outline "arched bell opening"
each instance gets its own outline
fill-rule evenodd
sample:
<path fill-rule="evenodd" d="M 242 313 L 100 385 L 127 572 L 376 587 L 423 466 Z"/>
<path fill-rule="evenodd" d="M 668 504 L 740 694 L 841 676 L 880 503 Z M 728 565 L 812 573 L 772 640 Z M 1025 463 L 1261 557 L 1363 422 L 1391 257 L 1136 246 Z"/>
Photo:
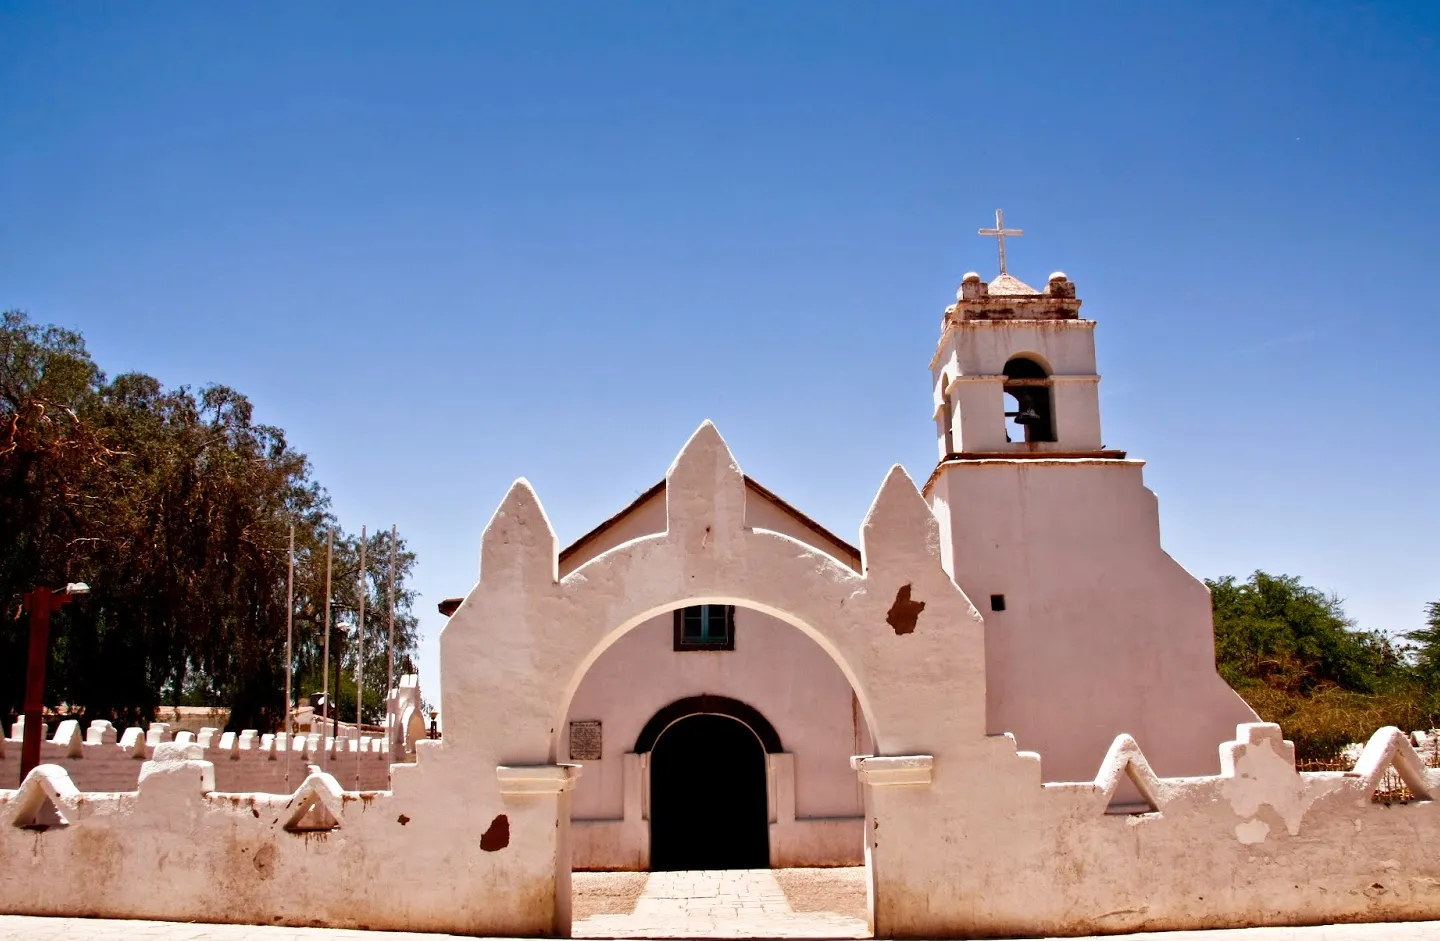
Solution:
<path fill-rule="evenodd" d="M 1056 440 L 1053 406 L 1052 381 L 1044 366 L 1029 357 L 1017 356 L 1011 358 L 1003 367 L 1006 429 L 1007 441 L 1028 443 L 1051 442 Z"/>

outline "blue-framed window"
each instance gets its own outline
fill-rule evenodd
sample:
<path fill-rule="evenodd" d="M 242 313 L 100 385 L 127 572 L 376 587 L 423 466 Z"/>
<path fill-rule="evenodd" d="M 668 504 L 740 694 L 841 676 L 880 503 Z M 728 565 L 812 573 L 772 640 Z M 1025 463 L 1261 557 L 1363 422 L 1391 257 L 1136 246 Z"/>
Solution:
<path fill-rule="evenodd" d="M 734 607 L 726 605 L 699 605 L 678 609 L 674 613 L 674 649 L 678 651 L 687 650 L 734 650 Z"/>

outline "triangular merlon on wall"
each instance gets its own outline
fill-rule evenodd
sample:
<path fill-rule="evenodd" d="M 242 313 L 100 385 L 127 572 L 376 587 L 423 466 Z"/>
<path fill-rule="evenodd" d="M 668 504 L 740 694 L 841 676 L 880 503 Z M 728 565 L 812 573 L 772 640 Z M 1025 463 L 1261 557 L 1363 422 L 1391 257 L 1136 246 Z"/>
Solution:
<path fill-rule="evenodd" d="M 528 480 L 521 478 L 515 481 L 488 523 L 481 537 L 481 556 L 480 577 L 493 583 L 508 579 L 516 579 L 536 583 L 552 584 L 558 580 L 558 539 L 538 497 Z"/>
<path fill-rule="evenodd" d="M 917 558 L 931 560 L 938 566 L 940 558 L 939 526 L 934 514 L 917 487 L 901 465 L 895 464 L 887 473 L 860 527 L 860 546 L 862 558 L 862 573 L 867 576 L 877 568 L 913 566 Z"/>
<path fill-rule="evenodd" d="M 344 793 L 338 782 L 331 774 L 315 771 L 306 778 L 286 805 L 286 815 L 284 829 L 291 831 L 323 831 L 339 827 L 343 813 Z"/>
<path fill-rule="evenodd" d="M 1093 784 L 1097 796 L 1107 811 L 1123 776 L 1127 775 L 1151 810 L 1161 811 L 1172 796 L 1172 788 L 1160 779 L 1153 771 L 1146 757 L 1133 737 L 1122 733 L 1115 738 L 1105 756 Z M 1136 812 L 1127 807 L 1120 812 Z"/>
<path fill-rule="evenodd" d="M 78 804 L 79 791 L 64 768 L 58 765 L 42 764 L 31 770 L 11 799 L 7 823 L 17 827 L 43 827 L 68 824 L 67 812 L 72 813 Z"/>
<path fill-rule="evenodd" d="M 1428 769 L 1405 733 L 1392 725 L 1377 730 L 1367 742 L 1353 769 L 1348 775 L 1358 779 L 1358 786 L 1368 796 L 1375 792 L 1385 771 L 1393 766 L 1411 792 L 1420 799 L 1431 800 L 1440 789 L 1440 770 Z"/>

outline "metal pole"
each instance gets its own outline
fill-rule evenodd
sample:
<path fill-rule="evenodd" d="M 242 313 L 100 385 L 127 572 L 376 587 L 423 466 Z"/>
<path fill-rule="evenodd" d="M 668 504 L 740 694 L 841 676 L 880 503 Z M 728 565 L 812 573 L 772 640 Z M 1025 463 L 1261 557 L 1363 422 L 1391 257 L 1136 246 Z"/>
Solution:
<path fill-rule="evenodd" d="M 293 690 L 293 620 L 294 598 L 294 523 L 289 526 L 289 551 L 287 585 L 287 626 L 285 672 L 285 707 L 282 714 L 282 726 L 285 733 L 286 751 L 285 780 L 288 788 L 291 766 L 291 756 L 294 750 L 293 731 L 291 724 L 291 705 Z"/>
<path fill-rule="evenodd" d="M 324 627 L 324 635 L 322 659 L 322 700 L 321 743 L 325 766 L 328 768 L 329 749 L 324 747 L 324 732 L 332 711 L 330 705 L 328 681 L 331 620 L 331 581 L 333 561 L 333 526 L 327 530 L 327 562 L 325 588 Z"/>
<path fill-rule="evenodd" d="M 30 612 L 30 625 L 22 750 L 20 768 L 20 782 L 39 764 L 43 711 L 43 697 L 48 649 L 49 622 L 53 601 L 52 589 L 41 587 L 24 596 L 24 602 Z"/>
<path fill-rule="evenodd" d="M 368 583 L 366 565 L 366 552 L 367 530 L 362 524 L 362 536 L 360 546 L 360 578 L 359 582 L 357 668 L 356 683 L 356 786 L 359 790 L 360 764 L 359 739 L 361 731 L 363 695 L 364 643 L 365 619 L 365 603 Z"/>
<path fill-rule="evenodd" d="M 396 528 L 393 523 L 390 536 L 388 577 L 387 583 L 388 653 L 386 697 L 393 691 L 395 682 L 394 671 L 395 666 L 394 645 L 394 597 L 396 554 Z"/>

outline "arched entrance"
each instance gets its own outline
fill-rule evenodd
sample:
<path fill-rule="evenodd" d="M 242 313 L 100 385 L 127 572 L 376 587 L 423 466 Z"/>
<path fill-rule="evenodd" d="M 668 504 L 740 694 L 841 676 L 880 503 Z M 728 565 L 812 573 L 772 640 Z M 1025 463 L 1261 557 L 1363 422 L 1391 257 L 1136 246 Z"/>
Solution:
<path fill-rule="evenodd" d="M 768 868 L 769 864 L 768 812 L 765 746 L 751 727 L 728 715 L 692 714 L 667 725 L 654 743 L 650 758 L 651 870 L 686 870 Z"/>

